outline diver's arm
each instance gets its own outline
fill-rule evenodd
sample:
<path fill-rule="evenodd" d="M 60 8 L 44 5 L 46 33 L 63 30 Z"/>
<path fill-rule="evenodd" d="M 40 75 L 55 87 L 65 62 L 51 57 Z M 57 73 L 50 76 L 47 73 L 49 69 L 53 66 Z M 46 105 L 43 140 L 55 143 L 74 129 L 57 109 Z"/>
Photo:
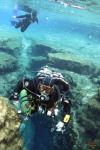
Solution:
<path fill-rule="evenodd" d="M 24 18 L 28 15 L 25 14 L 25 15 L 16 16 L 16 18 Z"/>
<path fill-rule="evenodd" d="M 13 93 L 11 94 L 10 99 L 14 100 L 18 100 L 19 95 L 22 90 L 25 89 L 30 91 L 32 89 L 33 91 L 33 84 L 32 79 L 24 78 L 18 82 L 15 88 Z"/>
<path fill-rule="evenodd" d="M 15 90 L 14 88 L 14 92 L 18 93 L 18 95 L 23 88 L 23 80 L 20 80 L 17 84 Z"/>
<path fill-rule="evenodd" d="M 9 98 L 10 100 L 14 100 L 17 101 L 19 96 L 20 91 L 23 89 L 23 83 L 21 79 L 17 84 L 14 90 L 11 94 Z"/>
<path fill-rule="evenodd" d="M 65 81 L 65 80 L 57 78 L 55 78 L 54 81 L 55 84 L 59 86 L 61 85 L 63 89 L 62 88 L 62 92 L 68 92 L 69 90 L 69 86 L 68 82 Z"/>
<path fill-rule="evenodd" d="M 56 127 L 56 131 L 59 132 L 64 132 L 65 130 L 66 125 L 68 124 L 70 119 L 70 115 L 71 103 L 67 100 L 65 101 L 63 101 L 63 115 L 61 120 L 57 123 Z"/>
<path fill-rule="evenodd" d="M 62 103 L 63 105 L 63 120 L 61 120 L 65 123 L 68 123 L 70 119 L 71 105 L 71 101 L 66 99 L 64 99 Z"/>

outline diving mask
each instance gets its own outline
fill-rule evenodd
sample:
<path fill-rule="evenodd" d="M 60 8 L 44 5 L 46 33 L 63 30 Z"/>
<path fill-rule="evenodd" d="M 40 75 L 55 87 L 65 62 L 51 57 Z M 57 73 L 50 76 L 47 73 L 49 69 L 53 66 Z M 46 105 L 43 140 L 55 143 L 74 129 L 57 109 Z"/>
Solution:
<path fill-rule="evenodd" d="M 51 93 L 53 91 L 53 87 L 42 84 L 39 86 L 39 90 L 41 94 L 42 93 L 46 95 Z"/>

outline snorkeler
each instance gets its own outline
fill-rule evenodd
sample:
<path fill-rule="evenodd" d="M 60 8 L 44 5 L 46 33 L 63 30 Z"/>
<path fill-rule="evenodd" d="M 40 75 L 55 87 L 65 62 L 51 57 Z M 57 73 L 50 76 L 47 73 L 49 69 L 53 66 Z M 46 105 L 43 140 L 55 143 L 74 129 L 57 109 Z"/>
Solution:
<path fill-rule="evenodd" d="M 11 19 L 11 24 L 16 28 L 20 28 L 21 32 L 23 32 L 27 29 L 29 25 L 35 22 L 37 22 L 38 24 L 37 11 L 35 10 L 29 9 L 26 7 L 24 7 L 24 11 L 27 12 L 25 15 L 22 15 L 18 16 L 14 15 L 12 21 Z"/>
<path fill-rule="evenodd" d="M 10 99 L 14 101 L 19 102 L 20 106 L 20 109 L 21 113 L 27 116 L 31 116 L 34 112 L 45 113 L 47 114 L 47 116 L 55 117 L 55 116 L 57 117 L 59 113 L 62 114 L 61 117 L 54 128 L 54 130 L 58 131 L 62 131 L 62 130 L 68 123 L 70 119 L 70 117 L 71 101 L 67 98 L 66 94 L 68 93 L 69 89 L 69 84 L 64 80 L 62 75 L 59 73 L 57 73 L 48 69 L 49 68 L 43 67 L 38 73 L 34 79 L 30 79 L 26 78 L 19 81 L 15 89 L 10 98 Z"/>

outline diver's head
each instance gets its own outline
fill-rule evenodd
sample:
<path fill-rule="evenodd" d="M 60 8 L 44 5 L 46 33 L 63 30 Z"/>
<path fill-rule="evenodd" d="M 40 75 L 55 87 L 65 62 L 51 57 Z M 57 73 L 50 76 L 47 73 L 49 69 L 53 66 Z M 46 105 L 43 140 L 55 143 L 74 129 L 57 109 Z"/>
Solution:
<path fill-rule="evenodd" d="M 31 14 L 31 18 L 32 22 L 37 22 L 38 25 L 38 23 L 37 12 L 36 11 L 32 11 Z"/>
<path fill-rule="evenodd" d="M 39 87 L 39 92 L 44 95 L 50 95 L 54 90 L 54 86 L 53 81 L 51 77 L 46 77 L 40 82 Z"/>
<path fill-rule="evenodd" d="M 32 19 L 36 18 L 37 14 L 37 11 L 36 10 L 32 10 L 31 13 L 31 17 Z"/>

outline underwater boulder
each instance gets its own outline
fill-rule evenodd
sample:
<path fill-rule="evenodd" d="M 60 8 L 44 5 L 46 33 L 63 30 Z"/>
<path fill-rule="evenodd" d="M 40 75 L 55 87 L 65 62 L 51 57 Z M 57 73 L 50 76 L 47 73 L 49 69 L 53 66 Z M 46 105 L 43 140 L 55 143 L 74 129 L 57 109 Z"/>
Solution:
<path fill-rule="evenodd" d="M 94 73 L 90 78 L 95 85 L 96 83 L 99 87 L 100 83 L 100 72 L 97 72 L 99 73 L 94 75 Z"/>
<path fill-rule="evenodd" d="M 47 57 L 48 53 L 51 53 L 56 51 L 52 48 L 46 45 L 40 44 L 36 44 L 32 49 L 32 54 L 35 56 L 43 56 Z"/>
<path fill-rule="evenodd" d="M 0 86 L 1 84 L 0 89 L 0 95 L 4 96 L 9 97 L 10 95 L 13 91 L 19 79 L 21 79 L 23 76 L 21 71 L 17 70 L 13 72 L 9 72 L 8 74 L 8 72 L 5 74 L 1 74 L 0 77 Z"/>
<path fill-rule="evenodd" d="M 47 58 L 43 56 L 39 56 L 35 57 L 31 57 L 30 64 L 30 69 L 34 71 L 33 69 L 37 70 L 41 67 L 47 64 L 48 62 Z"/>
<path fill-rule="evenodd" d="M 22 149 L 23 142 L 21 138 L 19 133 L 20 121 L 19 117 L 17 116 L 17 112 L 14 107 L 10 104 L 8 99 L 4 97 L 1 97 L 0 95 L 0 150 L 12 150 L 10 149 L 15 150 L 13 149 L 18 150 Z"/>
<path fill-rule="evenodd" d="M 99 102 L 94 98 L 96 97 L 92 97 L 92 98 L 88 100 L 88 103 L 82 106 L 80 107 L 82 107 L 82 111 L 79 111 L 79 113 L 77 113 L 77 120 L 78 126 L 77 124 L 78 129 L 78 133 L 80 138 L 78 142 L 78 138 L 77 140 L 79 145 L 80 142 L 82 144 L 88 146 L 86 149 L 84 145 L 83 148 L 85 150 L 89 149 L 87 148 L 89 147 L 88 142 L 90 142 L 95 143 L 96 147 L 95 145 L 95 149 L 100 149 L 100 143 L 99 145 L 100 141 L 100 120 L 99 122 L 100 118 L 100 102 Z M 85 143 L 83 144 L 83 140 Z"/>
<path fill-rule="evenodd" d="M 9 72 L 14 71 L 17 67 L 17 62 L 16 58 L 12 56 L 9 54 L 2 52 L 0 52 L 0 73 L 3 74 L 7 72 Z"/>
<path fill-rule="evenodd" d="M 70 53 L 48 53 L 48 57 L 50 65 L 54 67 L 58 67 L 57 66 L 61 69 L 65 69 L 73 72 L 86 75 L 91 74 L 95 72 L 95 66 L 91 63 L 88 61 L 84 59 L 86 58 L 81 58 Z"/>
<path fill-rule="evenodd" d="M 20 50 L 22 46 L 22 41 L 21 37 L 20 37 L 16 35 L 17 36 L 13 35 L 10 35 L 0 38 L 0 51 L 5 52 L 12 54 L 16 56 L 18 53 L 19 55 Z"/>
<path fill-rule="evenodd" d="M 90 119 L 94 118 L 94 120 L 99 120 L 100 114 L 100 102 L 98 101 L 94 98 L 92 99 L 88 102 L 87 108 L 88 106 L 88 110 L 87 113 L 88 117 L 92 118 Z"/>

